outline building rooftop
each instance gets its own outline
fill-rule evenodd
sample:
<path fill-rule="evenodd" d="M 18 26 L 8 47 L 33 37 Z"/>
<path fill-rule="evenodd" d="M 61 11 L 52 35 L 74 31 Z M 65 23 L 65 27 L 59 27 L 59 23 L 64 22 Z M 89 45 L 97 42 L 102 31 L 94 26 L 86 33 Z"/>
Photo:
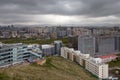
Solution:
<path fill-rule="evenodd" d="M 61 43 L 63 41 L 58 40 L 56 41 L 53 42 L 55 43 Z"/>
<path fill-rule="evenodd" d="M 99 56 L 99 58 L 104 59 L 112 58 L 116 58 L 117 56 L 114 54 L 108 54 L 110 55 Z"/>
<path fill-rule="evenodd" d="M 95 58 L 90 56 L 90 54 L 84 54 L 77 50 L 75 50 L 72 48 L 70 48 L 64 47 L 64 49 L 70 52 L 79 56 L 82 56 L 80 57 L 90 62 L 91 63 L 95 63 L 96 67 L 98 65 L 102 65 L 106 63 L 103 63 L 101 58 Z"/>
<path fill-rule="evenodd" d="M 15 47 L 23 46 L 25 44 L 20 43 L 12 44 L 6 44 L 0 43 L 0 49 L 6 48 Z"/>
<path fill-rule="evenodd" d="M 45 44 L 46 45 L 41 45 L 42 49 L 44 49 L 53 47 L 55 46 L 51 45 Z"/>

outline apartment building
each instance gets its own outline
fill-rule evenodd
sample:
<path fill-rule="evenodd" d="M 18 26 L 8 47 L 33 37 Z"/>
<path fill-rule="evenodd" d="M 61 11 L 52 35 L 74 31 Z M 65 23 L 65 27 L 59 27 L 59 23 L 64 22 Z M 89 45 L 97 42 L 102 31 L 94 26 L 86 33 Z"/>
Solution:
<path fill-rule="evenodd" d="M 120 38 L 119 34 L 105 34 L 103 35 L 87 35 L 79 36 L 78 39 L 78 51 L 79 49 L 82 53 L 87 54 L 89 54 L 94 57 L 96 57 L 104 55 L 108 55 L 112 53 L 116 54 L 120 52 L 120 47 L 119 42 L 120 44 Z"/>
<path fill-rule="evenodd" d="M 43 56 L 48 56 L 56 54 L 55 53 L 55 49 L 54 45 L 44 44 L 45 45 L 41 45 L 41 49 L 43 54 Z"/>
<path fill-rule="evenodd" d="M 53 42 L 55 49 L 55 54 L 61 55 L 60 54 L 61 48 L 63 44 L 62 41 L 54 41 L 54 44 Z"/>
<path fill-rule="evenodd" d="M 83 36 L 79 36 L 78 39 L 78 51 L 79 49 L 82 53 L 87 54 L 91 54 L 89 55 L 94 56 L 96 48 L 94 47 L 96 47 L 95 44 L 95 38 L 92 36 L 87 35 Z"/>
<path fill-rule="evenodd" d="M 108 77 L 108 64 L 102 63 L 102 60 L 99 58 L 94 58 L 89 55 L 91 54 L 83 54 L 79 51 L 76 51 L 72 48 L 62 47 L 61 50 L 61 56 L 67 59 L 69 59 L 73 61 L 78 63 L 91 73 L 96 76 L 100 79 L 107 79 Z"/>
<path fill-rule="evenodd" d="M 96 59 L 86 59 L 85 62 L 85 69 L 92 73 L 93 74 L 97 76 L 101 79 L 107 79 L 108 77 L 108 65 L 100 62 L 99 61 L 98 59 L 100 58 Z M 98 60 L 98 61 L 97 62 L 97 60 Z"/>

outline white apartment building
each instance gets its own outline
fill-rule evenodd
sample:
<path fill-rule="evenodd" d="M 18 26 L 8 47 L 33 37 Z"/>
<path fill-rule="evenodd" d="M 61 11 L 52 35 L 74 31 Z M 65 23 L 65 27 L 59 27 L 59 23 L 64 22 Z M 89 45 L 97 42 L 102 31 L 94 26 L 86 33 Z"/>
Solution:
<path fill-rule="evenodd" d="M 101 63 L 94 61 L 93 61 L 89 59 L 84 60 L 86 61 L 85 64 L 85 69 L 86 69 L 92 73 L 93 74 L 97 76 L 101 79 L 107 79 L 108 77 L 108 64 L 106 64 L 99 62 Z"/>
<path fill-rule="evenodd" d="M 61 56 L 67 59 L 69 59 L 80 64 L 82 66 L 87 70 L 92 73 L 92 74 L 96 76 L 100 79 L 107 79 L 108 77 L 108 64 L 105 64 L 101 62 L 103 61 L 99 58 L 94 58 L 92 57 L 88 54 L 83 54 L 79 51 L 76 51 L 72 48 L 62 47 L 61 50 Z"/>

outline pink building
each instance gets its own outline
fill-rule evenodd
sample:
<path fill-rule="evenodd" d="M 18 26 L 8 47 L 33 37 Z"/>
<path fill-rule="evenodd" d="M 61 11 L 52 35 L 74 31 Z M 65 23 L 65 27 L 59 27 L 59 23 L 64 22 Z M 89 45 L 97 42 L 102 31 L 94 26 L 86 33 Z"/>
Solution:
<path fill-rule="evenodd" d="M 117 57 L 118 56 L 114 54 L 110 54 L 108 55 L 100 56 L 98 57 L 102 59 L 102 62 L 109 62 L 116 59 Z"/>

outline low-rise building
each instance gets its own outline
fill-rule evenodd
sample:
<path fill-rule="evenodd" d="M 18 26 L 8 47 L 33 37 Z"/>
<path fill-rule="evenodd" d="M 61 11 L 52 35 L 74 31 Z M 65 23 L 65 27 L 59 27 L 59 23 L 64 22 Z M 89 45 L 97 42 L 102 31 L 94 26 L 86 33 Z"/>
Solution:
<path fill-rule="evenodd" d="M 102 63 L 102 60 L 99 58 L 94 58 L 89 55 L 91 54 L 83 54 L 79 51 L 76 51 L 72 48 L 62 47 L 61 50 L 61 56 L 67 59 L 69 59 L 80 64 L 82 66 L 87 70 L 93 74 L 94 75 L 101 79 L 107 79 L 108 77 L 108 64 Z"/>
<path fill-rule="evenodd" d="M 110 54 L 108 55 L 100 56 L 98 57 L 102 59 L 102 62 L 109 62 L 116 59 L 117 57 L 118 56 L 114 54 Z"/>
<path fill-rule="evenodd" d="M 13 65 L 19 63 L 21 63 L 25 61 L 30 59 L 31 58 L 33 57 L 31 56 L 35 56 L 35 58 L 41 58 L 41 55 L 36 53 L 37 52 L 34 52 L 30 50 L 28 50 L 28 46 L 24 44 L 20 43 L 14 44 L 6 44 L 0 43 L 0 67 L 3 67 Z"/>

